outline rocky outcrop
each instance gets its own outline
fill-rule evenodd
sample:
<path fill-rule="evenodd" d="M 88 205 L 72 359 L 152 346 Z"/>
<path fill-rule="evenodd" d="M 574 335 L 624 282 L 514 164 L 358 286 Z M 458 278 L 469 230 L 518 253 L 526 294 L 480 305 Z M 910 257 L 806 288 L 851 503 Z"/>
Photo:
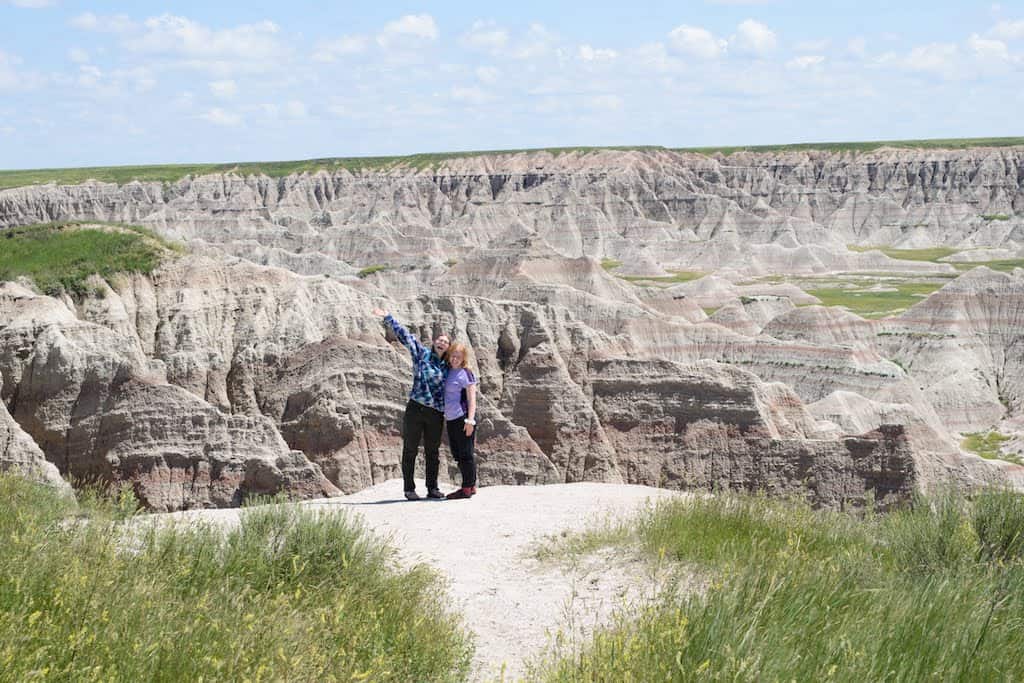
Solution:
<path fill-rule="evenodd" d="M 931 404 L 949 428 L 958 431 L 976 431 L 990 428 L 1010 414 L 1019 414 L 1024 407 L 1024 274 L 1001 273 L 980 267 L 969 271 L 897 317 L 880 322 L 878 344 L 883 354 L 900 362 L 927 395 Z"/>
<path fill-rule="evenodd" d="M 889 425 L 855 438 L 825 439 L 797 397 L 785 385 L 764 385 L 749 373 L 710 361 L 683 368 L 672 364 L 610 361 L 596 364 L 593 385 L 595 407 L 620 458 L 620 465 L 630 482 L 672 488 L 712 488 L 809 495 L 819 505 L 862 503 L 870 496 L 882 502 L 904 498 L 917 486 L 918 473 L 902 426 Z"/>
<path fill-rule="evenodd" d="M 56 466 L 49 462 L 32 438 L 24 432 L 8 412 L 6 406 L 0 401 L 0 472 L 14 472 L 33 480 L 48 484 L 68 493 L 72 489 L 61 476 Z M 0 389 L 2 389 L 2 375 L 0 375 Z"/>
<path fill-rule="evenodd" d="M 438 265 L 482 248 L 498 248 L 524 238 L 537 239 L 558 256 L 616 259 L 627 273 L 733 268 L 751 274 L 804 273 L 840 270 L 953 272 L 951 265 L 894 261 L 879 252 L 851 253 L 844 245 L 1000 247 L 1018 251 L 1024 243 L 1023 148 L 958 150 L 879 150 L 868 153 L 803 152 L 706 156 L 665 150 L 500 154 L 450 160 L 431 170 L 397 167 L 383 171 L 324 171 L 278 178 L 216 174 L 166 184 L 133 182 L 123 186 L 94 182 L 71 186 L 44 185 L 0 190 L 0 226 L 69 219 L 93 219 L 144 224 L 171 238 L 215 244 L 234 254 L 313 273 L 384 264 Z"/>
<path fill-rule="evenodd" d="M 408 355 L 368 312 L 388 300 L 360 280 L 302 276 L 237 260 L 192 255 L 165 264 L 151 276 L 114 277 L 109 288 L 73 306 L 9 283 L 0 290 L 0 312 L 6 321 L 0 341 L 5 403 L 24 430 L 67 476 L 131 481 L 145 503 L 157 510 L 235 504 L 250 494 L 282 491 L 305 497 L 355 490 L 397 476 L 401 418 L 411 371 Z M 478 448 L 482 483 L 548 483 L 581 480 L 650 483 L 679 487 L 741 486 L 779 491 L 807 490 L 822 504 L 854 502 L 867 495 L 898 496 L 916 485 L 920 470 L 904 459 L 910 441 L 892 436 L 840 437 L 821 432 L 795 392 L 737 368 L 696 360 L 712 351 L 752 355 L 818 353 L 824 350 L 803 344 L 803 350 L 769 338 L 753 340 L 715 326 L 666 317 L 638 300 L 616 303 L 570 285 L 600 289 L 599 272 L 551 286 L 526 277 L 517 286 L 547 296 L 547 303 L 437 293 L 389 303 L 399 318 L 424 339 L 446 331 L 476 349 L 482 396 Z M 856 351 L 826 350 L 856 367 Z"/>
<path fill-rule="evenodd" d="M 1020 148 L 993 150 L 704 156 L 663 151 L 501 155 L 454 160 L 436 169 L 302 174 L 281 179 L 216 175 L 163 184 L 44 186 L 0 191 L 0 226 L 80 217 L 141 223 L 190 244 L 192 255 L 168 261 L 150 276 L 128 275 L 93 281 L 84 301 L 43 297 L 15 283 L 0 287 L 0 397 L 16 428 L 65 476 L 125 480 L 154 510 L 236 504 L 249 494 L 283 492 L 309 497 L 357 490 L 397 475 L 401 418 L 411 371 L 408 356 L 369 313 L 376 305 L 390 309 L 424 339 L 446 330 L 476 349 L 482 396 L 478 449 L 482 483 L 543 483 L 585 480 L 802 492 L 827 505 L 899 497 L 937 481 L 980 482 L 996 470 L 959 453 L 955 431 L 1012 423 L 1022 401 L 1020 276 L 973 271 L 895 319 L 869 322 L 820 303 L 793 284 L 748 284 L 750 275 L 851 270 L 955 273 L 948 263 L 896 262 L 878 251 L 850 252 L 846 244 L 987 246 L 1016 254 L 1021 245 Z M 630 284 L 607 271 L 653 279 Z M 693 269 L 714 274 L 681 284 Z"/>
<path fill-rule="evenodd" d="M 183 388 L 166 383 L 163 364 L 142 354 L 136 338 L 123 336 L 108 327 L 79 319 L 58 300 L 36 295 L 12 282 L 0 286 L 0 310 L 5 324 L 0 328 L 0 372 L 6 379 L 2 395 L 8 411 L 53 465 L 66 477 L 83 483 L 130 482 L 142 503 L 157 511 L 192 507 L 237 505 L 248 495 L 285 492 L 301 497 L 320 497 L 338 492 L 300 452 L 290 451 L 271 422 L 263 417 L 225 414 Z"/>

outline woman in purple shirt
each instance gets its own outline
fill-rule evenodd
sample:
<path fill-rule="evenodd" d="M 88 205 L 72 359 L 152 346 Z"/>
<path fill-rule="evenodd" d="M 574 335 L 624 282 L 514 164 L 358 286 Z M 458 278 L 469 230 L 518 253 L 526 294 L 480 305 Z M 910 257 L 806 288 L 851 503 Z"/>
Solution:
<path fill-rule="evenodd" d="M 476 493 L 476 466 L 474 457 L 476 400 L 476 378 L 469 366 L 468 351 L 466 346 L 456 342 L 450 346 L 446 354 L 449 369 L 444 386 L 444 413 L 450 449 L 458 465 L 462 479 L 461 488 L 447 495 L 447 499 L 464 499 L 469 498 Z"/>

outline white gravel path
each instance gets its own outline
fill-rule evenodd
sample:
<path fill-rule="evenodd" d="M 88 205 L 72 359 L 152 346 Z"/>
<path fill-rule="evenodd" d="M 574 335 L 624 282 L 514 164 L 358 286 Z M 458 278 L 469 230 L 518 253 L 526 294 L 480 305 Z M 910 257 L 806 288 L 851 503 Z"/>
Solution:
<path fill-rule="evenodd" d="M 627 517 L 650 501 L 679 493 L 644 486 L 586 483 L 539 486 L 498 486 L 481 488 L 476 497 L 463 501 L 404 501 L 401 480 L 392 480 L 345 497 L 305 502 L 303 506 L 323 510 L 338 509 L 360 514 L 372 531 L 388 539 L 400 550 L 400 562 L 429 564 L 449 580 L 448 595 L 438 597 L 464 618 L 467 627 L 476 637 L 476 650 L 471 679 L 475 681 L 516 680 L 526 672 L 524 665 L 543 651 L 558 630 L 577 640 L 586 636 L 595 624 L 605 622 L 615 609 L 653 595 L 656 580 L 646 562 L 608 552 L 596 554 L 577 564 L 538 562 L 531 555 L 545 537 L 594 527 L 606 520 Z M 175 513 L 173 517 L 196 518 L 227 525 L 237 523 L 239 510 L 213 510 Z"/>

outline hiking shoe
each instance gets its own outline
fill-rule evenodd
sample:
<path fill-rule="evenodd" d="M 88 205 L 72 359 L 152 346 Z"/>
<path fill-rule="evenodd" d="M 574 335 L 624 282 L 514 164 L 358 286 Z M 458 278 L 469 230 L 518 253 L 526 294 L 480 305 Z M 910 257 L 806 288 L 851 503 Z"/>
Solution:
<path fill-rule="evenodd" d="M 447 500 L 468 499 L 474 494 L 471 488 L 464 487 L 456 490 L 448 494 L 447 496 Z"/>
<path fill-rule="evenodd" d="M 420 497 L 415 490 L 409 490 L 404 493 L 405 498 L 410 501 L 420 500 Z"/>
<path fill-rule="evenodd" d="M 445 495 L 437 488 L 428 489 L 427 498 L 434 499 L 445 499 Z"/>

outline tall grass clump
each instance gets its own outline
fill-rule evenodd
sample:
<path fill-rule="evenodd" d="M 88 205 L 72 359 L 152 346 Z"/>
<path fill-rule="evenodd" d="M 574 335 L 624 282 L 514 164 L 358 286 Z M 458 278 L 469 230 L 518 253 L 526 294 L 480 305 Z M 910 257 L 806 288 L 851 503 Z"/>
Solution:
<path fill-rule="evenodd" d="M 677 560 L 708 577 L 706 590 L 670 594 L 640 610 L 622 611 L 612 626 L 598 631 L 582 650 L 556 653 L 538 665 L 539 678 L 550 681 L 659 680 L 1024 680 L 1024 554 L 1020 535 L 1024 529 L 1024 500 L 1016 493 L 989 490 L 970 500 L 948 494 L 920 497 L 902 509 L 883 514 L 869 510 L 858 515 L 814 510 L 800 502 L 731 495 L 662 503 L 638 521 L 635 535 L 653 554 Z"/>
<path fill-rule="evenodd" d="M 66 293 L 79 299 L 90 293 L 86 282 L 90 275 L 97 275 L 108 280 L 116 273 L 133 272 L 150 274 L 168 254 L 180 251 L 180 247 L 164 241 L 146 229 L 135 226 L 97 225 L 93 227 L 81 227 L 75 223 L 51 223 L 4 230 L 0 238 L 0 281 L 25 276 L 33 280 L 40 291 L 52 296 Z"/>
<path fill-rule="evenodd" d="M 391 551 L 342 514 L 323 514 L 277 505 L 247 509 L 237 528 L 227 532 L 203 526 L 164 525 L 145 519 L 119 520 L 120 515 L 81 509 L 42 488 L 7 475 L 0 480 L 0 611 L 0 672 L 5 680 L 113 680 L 117 681 L 280 680 L 463 680 L 467 675 L 472 648 L 456 617 L 439 607 L 443 601 L 437 577 L 424 567 L 396 570 Z M 124 509 L 123 502 L 111 504 L 110 510 Z"/>

